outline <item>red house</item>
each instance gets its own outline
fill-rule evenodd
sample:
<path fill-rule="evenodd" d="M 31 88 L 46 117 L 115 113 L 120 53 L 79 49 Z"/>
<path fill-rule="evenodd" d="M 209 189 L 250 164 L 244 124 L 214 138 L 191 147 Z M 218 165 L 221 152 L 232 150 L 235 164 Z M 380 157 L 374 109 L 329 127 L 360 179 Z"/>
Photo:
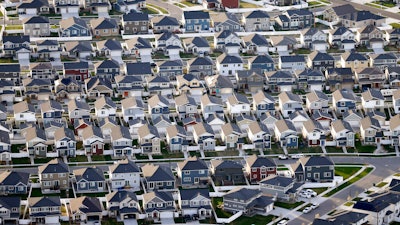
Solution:
<path fill-rule="evenodd" d="M 275 163 L 272 159 L 264 157 L 260 157 L 256 155 L 252 155 L 246 159 L 246 171 L 248 178 L 249 176 L 250 181 L 254 182 L 254 181 L 258 182 L 271 175 L 276 175 L 277 167 Z"/>
<path fill-rule="evenodd" d="M 89 67 L 88 62 L 65 62 L 64 65 L 64 77 L 66 78 L 70 78 L 74 80 L 82 82 L 86 79 L 89 78 Z"/>
<path fill-rule="evenodd" d="M 238 8 L 240 7 L 239 0 L 222 0 L 222 6 L 225 8 Z"/>

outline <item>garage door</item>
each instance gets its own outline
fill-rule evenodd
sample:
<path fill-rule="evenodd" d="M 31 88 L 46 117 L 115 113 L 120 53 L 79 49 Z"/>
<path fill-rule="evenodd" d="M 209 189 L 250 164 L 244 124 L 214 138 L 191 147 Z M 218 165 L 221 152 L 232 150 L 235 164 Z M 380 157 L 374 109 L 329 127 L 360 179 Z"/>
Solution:
<path fill-rule="evenodd" d="M 160 212 L 160 218 L 173 218 L 174 214 L 173 216 L 173 212 Z"/>
<path fill-rule="evenodd" d="M 45 219 L 45 223 L 48 224 L 58 224 L 59 222 L 59 217 L 57 216 L 46 216 Z"/>

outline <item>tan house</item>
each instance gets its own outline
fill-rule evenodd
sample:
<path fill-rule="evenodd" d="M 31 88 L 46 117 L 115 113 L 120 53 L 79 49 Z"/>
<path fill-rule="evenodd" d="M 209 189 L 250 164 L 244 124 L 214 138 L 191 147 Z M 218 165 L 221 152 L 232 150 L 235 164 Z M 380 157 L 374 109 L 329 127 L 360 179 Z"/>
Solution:
<path fill-rule="evenodd" d="M 57 158 L 48 162 L 48 163 L 38 167 L 39 179 L 41 186 L 42 192 L 56 192 L 60 190 L 68 190 L 69 188 L 69 170 L 68 165 L 61 159 L 57 159 Z"/>
<path fill-rule="evenodd" d="M 119 28 L 118 24 L 115 19 L 105 18 L 96 18 L 98 19 L 94 19 L 90 20 L 90 25 L 92 30 L 92 34 L 95 36 L 118 36 L 119 34 Z"/>
<path fill-rule="evenodd" d="M 355 52 L 346 51 L 346 52 L 341 55 L 341 67 L 344 68 L 351 68 L 353 71 L 359 69 L 363 69 L 367 67 L 368 67 L 368 59 L 365 55 Z"/>

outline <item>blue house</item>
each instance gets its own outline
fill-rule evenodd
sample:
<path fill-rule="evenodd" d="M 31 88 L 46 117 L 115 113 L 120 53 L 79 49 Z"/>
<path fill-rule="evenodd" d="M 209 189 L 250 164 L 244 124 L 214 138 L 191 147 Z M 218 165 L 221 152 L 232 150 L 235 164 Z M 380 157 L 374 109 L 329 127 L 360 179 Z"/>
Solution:
<path fill-rule="evenodd" d="M 340 114 L 344 113 L 342 112 L 347 112 L 348 110 L 352 110 L 356 109 L 357 96 L 355 94 L 352 90 L 348 89 L 344 89 L 340 90 L 335 90 L 337 91 L 333 92 L 332 97 L 333 106 L 336 112 Z"/>
<path fill-rule="evenodd" d="M 183 17 L 183 21 L 184 27 L 186 32 L 191 32 L 208 31 L 210 27 L 210 17 L 208 12 L 200 11 L 184 11 Z"/>
<path fill-rule="evenodd" d="M 51 122 L 49 121 L 61 122 L 62 118 L 62 114 L 64 110 L 62 108 L 61 104 L 55 101 L 51 100 L 45 102 L 40 105 L 41 111 L 41 115 L 44 121 L 44 123 Z"/>
<path fill-rule="evenodd" d="M 171 169 L 167 166 L 150 164 L 145 164 L 147 165 L 141 166 L 144 179 L 144 183 L 147 190 L 155 190 L 170 189 L 174 189 L 175 187 L 175 179 L 174 174 L 173 174 Z"/>
<path fill-rule="evenodd" d="M 207 186 L 209 178 L 208 169 L 208 167 L 204 161 L 195 157 L 191 157 L 182 162 L 177 163 L 177 170 L 178 178 L 180 178 L 182 187 L 187 188 L 194 188 Z"/>
<path fill-rule="evenodd" d="M 333 161 L 329 158 L 324 156 L 313 156 L 309 157 L 303 157 L 299 159 L 296 163 L 292 165 L 292 169 L 295 175 L 295 179 L 300 182 L 308 181 L 319 182 L 329 182 L 333 181 L 335 173 L 334 165 Z"/>
<path fill-rule="evenodd" d="M 258 55 L 249 59 L 248 62 L 249 69 L 261 69 L 263 72 L 268 71 L 274 71 L 275 69 L 275 65 L 273 59 L 268 55 Z"/>
<path fill-rule="evenodd" d="M 29 173 L 12 171 L 6 170 L 0 174 L 0 194 L 4 195 L 9 194 L 27 194 L 30 174 Z"/>
<path fill-rule="evenodd" d="M 76 180 L 76 185 L 75 189 L 77 193 L 87 193 L 104 192 L 107 190 L 106 183 L 103 171 L 101 169 L 94 167 L 91 167 L 87 168 L 83 168 L 75 170 L 73 172 L 75 176 Z"/>
<path fill-rule="evenodd" d="M 114 80 L 114 77 L 120 74 L 120 66 L 118 62 L 114 60 L 106 59 L 108 60 L 101 61 L 95 64 L 95 66 L 96 76 L 103 79 L 107 79 Z"/>
<path fill-rule="evenodd" d="M 183 151 L 188 145 L 187 137 L 187 133 L 183 126 L 176 125 L 172 125 L 166 128 L 166 139 L 170 151 Z"/>
<path fill-rule="evenodd" d="M 266 114 L 266 112 L 269 112 L 273 114 L 275 113 L 275 100 L 272 96 L 261 90 L 260 89 L 257 93 L 253 94 L 252 99 L 253 97 L 253 110 L 255 110 L 258 118 L 259 118 L 264 114 Z"/>
<path fill-rule="evenodd" d="M 169 101 L 164 97 L 160 95 L 155 95 L 148 99 L 148 109 L 150 112 L 152 120 L 154 120 L 158 117 L 163 116 L 161 115 L 169 116 L 170 111 L 169 110 Z"/>
<path fill-rule="evenodd" d="M 60 26 L 60 37 L 75 37 L 90 36 L 90 31 L 86 21 L 80 18 L 74 17 L 73 17 L 66 19 L 62 20 L 59 22 Z"/>

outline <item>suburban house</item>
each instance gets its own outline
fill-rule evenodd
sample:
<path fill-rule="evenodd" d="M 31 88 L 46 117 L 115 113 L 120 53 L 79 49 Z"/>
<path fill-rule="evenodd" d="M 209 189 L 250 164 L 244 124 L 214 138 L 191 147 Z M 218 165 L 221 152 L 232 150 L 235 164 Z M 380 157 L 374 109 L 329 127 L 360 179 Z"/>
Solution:
<path fill-rule="evenodd" d="M 69 188 L 69 170 L 68 165 L 62 160 L 57 158 L 52 160 L 45 164 L 38 167 L 39 179 L 41 186 L 42 192 L 53 192 L 61 190 L 68 190 Z"/>
<path fill-rule="evenodd" d="M 162 16 L 158 17 L 153 17 L 150 22 L 151 23 L 151 27 L 153 27 L 153 32 L 157 34 L 157 33 L 172 32 L 180 32 L 180 24 L 176 18 L 169 16 Z"/>
<path fill-rule="evenodd" d="M 208 218 L 212 216 L 211 199 L 209 195 L 209 190 L 207 189 L 183 189 L 179 191 L 178 205 L 181 210 L 183 215 L 188 215 L 192 216 L 197 215 L 201 218 Z"/>
<path fill-rule="evenodd" d="M 146 123 L 138 128 L 137 132 L 138 136 L 138 141 L 142 150 L 142 153 L 155 154 L 161 154 L 160 136 L 156 128 L 153 126 Z"/>
<path fill-rule="evenodd" d="M 197 56 L 201 56 L 205 54 L 207 54 L 211 52 L 211 49 L 210 45 L 207 40 L 203 37 L 194 37 L 190 38 L 182 39 L 183 47 L 187 53 L 191 53 Z"/>
<path fill-rule="evenodd" d="M 175 125 L 171 125 L 166 128 L 166 141 L 168 145 L 169 150 L 173 152 L 174 151 L 185 151 L 189 143 L 188 142 L 188 137 L 187 132 L 183 126 Z"/>
<path fill-rule="evenodd" d="M 250 113 L 250 103 L 246 96 L 235 92 L 235 93 L 227 98 L 227 102 L 226 103 L 228 112 L 230 115 L 233 120 L 236 117 L 244 114 L 249 115 Z"/>
<path fill-rule="evenodd" d="M 184 11 L 182 17 L 182 22 L 184 29 L 185 27 L 185 32 L 195 32 L 208 31 L 210 27 L 210 16 L 208 12 L 200 11 Z"/>
<path fill-rule="evenodd" d="M 72 216 L 71 214 L 70 216 L 73 222 L 83 222 L 87 223 L 92 222 L 99 222 L 102 220 L 102 216 L 103 206 L 99 199 L 96 197 L 81 196 L 81 197 L 71 199 L 69 204 Z"/>
<path fill-rule="evenodd" d="M 117 190 L 123 188 L 129 188 L 134 191 L 137 191 L 141 189 L 140 178 L 141 180 L 140 174 L 141 172 L 139 168 L 136 164 L 136 163 L 130 160 L 126 159 L 125 159 L 115 162 L 114 163 L 114 164 L 109 166 L 109 179 L 111 183 L 111 187 L 113 190 Z"/>
<path fill-rule="evenodd" d="M 256 151 L 257 150 L 271 149 L 271 135 L 269 130 L 268 127 L 263 124 L 256 121 L 253 121 L 248 124 L 248 126 L 246 130 L 248 135 L 248 139 L 250 143 L 252 143 Z"/>
<path fill-rule="evenodd" d="M 252 183 L 254 181 L 258 182 L 269 176 L 275 175 L 277 171 L 276 168 L 277 167 L 275 163 L 272 159 L 265 157 L 261 157 L 256 155 L 252 155 L 246 158 L 245 173 Z"/>
<path fill-rule="evenodd" d="M 351 109 L 355 109 L 356 107 L 357 97 L 352 90 L 348 89 L 340 89 L 342 90 L 337 90 L 332 93 L 332 100 L 333 108 L 336 112 L 337 113 L 341 114 Z"/>
<path fill-rule="evenodd" d="M 27 199 L 28 205 L 27 205 L 29 213 L 29 216 L 32 222 L 37 223 L 50 224 L 59 223 L 59 221 L 61 214 L 61 204 L 60 197 L 58 196 L 44 196 L 40 197 L 31 197 Z"/>
<path fill-rule="evenodd" d="M 48 18 L 43 16 L 34 16 L 25 19 L 21 22 L 23 22 L 23 27 L 24 35 L 28 35 L 32 37 L 46 37 L 50 36 L 50 23 Z"/>
<path fill-rule="evenodd" d="M 95 167 L 85 167 L 87 168 L 75 169 L 73 173 L 75 177 L 74 183 L 75 187 L 75 191 L 78 193 L 97 193 L 106 192 L 107 188 L 105 179 L 103 171 L 99 168 Z"/>
<path fill-rule="evenodd" d="M 253 93 L 252 98 L 253 99 L 252 106 L 252 110 L 256 111 L 256 114 L 258 118 L 259 118 L 266 113 L 269 112 L 273 114 L 275 113 L 275 99 L 271 96 L 265 92 L 261 90 L 259 90 L 255 93 Z"/>
<path fill-rule="evenodd" d="M 333 138 L 336 142 L 336 146 L 339 147 L 343 147 L 341 146 L 348 147 L 354 147 L 355 145 L 355 134 L 353 130 L 353 129 L 348 122 L 340 120 L 337 120 L 331 123 L 331 134 Z"/>
<path fill-rule="evenodd" d="M 302 135 L 305 140 L 306 140 L 307 144 L 308 147 L 323 146 L 325 146 L 326 142 L 326 133 L 324 128 L 319 121 L 314 120 L 312 119 L 308 119 L 307 121 L 303 123 L 302 131 Z"/>
<path fill-rule="evenodd" d="M 235 71 L 243 70 L 243 61 L 240 56 L 234 55 L 229 55 L 225 53 L 217 57 L 216 62 L 216 68 L 220 75 L 226 76 L 233 75 L 237 72 Z"/>
<path fill-rule="evenodd" d="M 243 166 L 240 164 L 236 162 L 228 160 L 222 160 L 214 159 L 210 161 L 210 168 L 211 176 L 214 181 L 215 185 L 219 186 L 232 185 L 243 184 L 245 183 L 245 179 L 243 171 Z"/>
<path fill-rule="evenodd" d="M 83 19 L 75 17 L 69 17 L 71 18 L 59 20 L 61 21 L 59 22 L 60 28 L 60 37 L 76 37 L 89 36 L 91 35 L 89 27 Z"/>
<path fill-rule="evenodd" d="M 159 221 L 161 217 L 162 218 L 173 218 L 174 213 L 176 209 L 175 202 L 173 196 L 171 192 L 161 191 L 153 191 L 155 192 L 150 192 L 143 194 L 143 199 L 142 206 L 144 211 L 147 215 L 147 218 L 151 218 L 155 221 Z"/>
<path fill-rule="evenodd" d="M 104 142 L 104 138 L 101 129 L 95 125 L 90 125 L 92 126 L 88 126 L 82 130 L 81 139 L 82 137 L 83 146 L 85 150 L 85 154 L 90 155 L 102 155 L 103 153 L 105 143 Z"/>
<path fill-rule="evenodd" d="M 383 110 L 385 106 L 385 102 L 384 104 L 385 99 L 383 95 L 380 90 L 376 89 L 369 89 L 365 91 L 364 91 L 361 96 L 361 104 L 365 112 L 374 111 L 374 110 L 383 111 Z"/>
<path fill-rule="evenodd" d="M 61 127 L 54 131 L 54 140 L 56 151 L 57 151 L 59 156 L 75 157 L 76 155 L 76 143 L 74 131 L 66 127 Z"/>
<path fill-rule="evenodd" d="M 254 215 L 258 213 L 264 214 L 270 212 L 273 208 L 274 202 L 271 197 L 264 196 L 260 190 L 251 189 L 240 187 L 238 187 L 226 193 L 223 197 L 224 210 L 230 212 L 234 213 L 241 212 L 245 215 Z"/>
<path fill-rule="evenodd" d="M 0 192 L 2 195 L 17 194 L 26 194 L 28 193 L 28 189 L 30 185 L 30 180 L 29 182 L 30 175 L 29 173 L 23 172 L 13 171 L 7 170 L 1 173 L 0 174 Z M 1 206 L 1 202 L 0 200 L 0 204 Z"/>
<path fill-rule="evenodd" d="M 98 18 L 94 19 L 91 19 L 90 22 L 91 29 L 93 36 L 98 36 L 96 37 L 105 36 L 118 36 L 119 34 L 119 27 L 117 22 L 115 19 L 107 18 Z"/>
<path fill-rule="evenodd" d="M 279 142 L 281 147 L 292 148 L 297 148 L 298 146 L 298 142 L 299 142 L 296 129 L 293 123 L 289 120 L 278 120 L 275 124 L 274 132 L 276 141 L 278 141 Z"/>
<path fill-rule="evenodd" d="M 26 141 L 26 147 L 27 151 L 29 154 L 29 156 L 38 157 L 46 157 L 48 148 L 47 139 L 45 132 L 45 131 L 37 126 L 33 126 L 26 129 L 25 139 Z"/>
<path fill-rule="evenodd" d="M 259 10 L 255 10 L 247 13 L 243 13 L 242 20 L 242 22 L 244 26 L 246 32 L 250 32 L 267 31 L 271 30 L 270 23 L 270 17 L 266 11 Z"/>
<path fill-rule="evenodd" d="M 316 182 L 332 182 L 334 178 L 335 172 L 334 163 L 330 158 L 323 156 L 312 156 L 310 157 L 303 157 L 299 159 L 296 163 L 291 165 L 291 169 L 294 171 L 295 179 L 299 182 L 307 181 Z"/>
<path fill-rule="evenodd" d="M 288 202 L 295 202 L 297 199 L 298 193 L 301 189 L 303 184 L 299 183 L 295 183 L 295 179 L 287 177 L 272 175 L 260 181 L 259 186 L 260 184 L 260 189 L 262 192 L 264 194 L 271 197 L 277 197 L 275 198 L 279 201 Z"/>
<path fill-rule="evenodd" d="M 237 71 L 235 75 L 237 81 L 238 91 L 241 91 L 254 93 L 264 88 L 264 84 L 266 79 L 261 69 L 250 69 L 252 70 L 247 70 Z"/>
<path fill-rule="evenodd" d="M 176 184 L 175 177 L 171 170 L 168 166 L 151 164 L 147 163 L 149 164 L 146 164 L 141 167 L 143 175 L 144 180 L 144 184 L 147 190 L 155 190 L 174 189 Z"/>
<path fill-rule="evenodd" d="M 267 54 L 263 55 L 259 55 L 252 57 L 249 59 L 248 60 L 248 67 L 250 70 L 259 69 L 264 72 L 271 71 L 275 70 L 275 63 L 271 57 Z M 261 50 L 258 49 L 261 47 L 257 47 L 257 52 Z"/>
<path fill-rule="evenodd" d="M 178 162 L 177 165 L 177 169 L 176 169 L 179 180 L 180 179 L 182 187 L 189 188 L 203 187 L 208 185 L 209 180 L 208 167 L 204 161 L 195 157 L 189 157 L 189 158 L 182 162 Z"/>
<path fill-rule="evenodd" d="M 146 34 L 148 33 L 149 21 L 149 16 L 147 13 L 139 12 L 130 12 L 128 13 L 123 15 L 122 19 L 123 31 L 124 36 L 125 35 L 140 34 Z"/>
<path fill-rule="evenodd" d="M 362 143 L 362 144 L 367 145 L 375 145 L 379 143 L 383 137 L 383 130 L 382 132 L 381 126 L 378 120 L 372 117 L 366 116 L 368 117 L 363 118 L 360 123 L 360 135 Z"/>
<path fill-rule="evenodd" d="M 299 95 L 293 94 L 292 92 L 288 92 L 287 91 L 280 93 L 278 96 L 279 108 L 284 118 L 288 118 L 290 114 L 295 112 L 296 111 L 301 110 L 302 112 L 303 108 L 302 106 L 303 102 Z"/>
<path fill-rule="evenodd" d="M 215 138 L 215 134 L 212 128 L 209 124 L 203 122 L 201 123 L 195 124 L 193 127 L 193 134 L 194 142 L 198 145 L 199 145 L 201 149 L 207 151 L 211 151 L 215 150 L 216 142 Z"/>
<path fill-rule="evenodd" d="M 138 200 L 136 195 L 134 192 L 123 190 L 119 190 L 110 193 L 106 195 L 106 207 L 109 214 L 108 215 L 113 218 L 117 217 L 121 219 L 122 220 L 126 218 L 138 218 L 140 213 L 141 213 L 141 207 Z"/>
<path fill-rule="evenodd" d="M 327 95 L 321 91 L 315 91 L 315 90 L 307 94 L 306 95 L 306 107 L 310 113 L 317 111 L 326 112 L 328 112 L 329 108 L 329 99 Z"/>
<path fill-rule="evenodd" d="M 201 98 L 201 109 L 204 119 L 206 119 L 211 115 L 212 115 L 216 114 L 220 116 L 224 116 L 222 100 L 219 98 L 212 96 L 211 96 L 207 94 L 203 94 Z"/>
<path fill-rule="evenodd" d="M 323 72 L 329 69 L 330 68 L 334 68 L 335 66 L 335 60 L 330 54 L 323 52 L 318 51 L 314 51 L 308 55 L 307 60 L 307 66 L 310 68 L 317 70 L 319 70 Z"/>

